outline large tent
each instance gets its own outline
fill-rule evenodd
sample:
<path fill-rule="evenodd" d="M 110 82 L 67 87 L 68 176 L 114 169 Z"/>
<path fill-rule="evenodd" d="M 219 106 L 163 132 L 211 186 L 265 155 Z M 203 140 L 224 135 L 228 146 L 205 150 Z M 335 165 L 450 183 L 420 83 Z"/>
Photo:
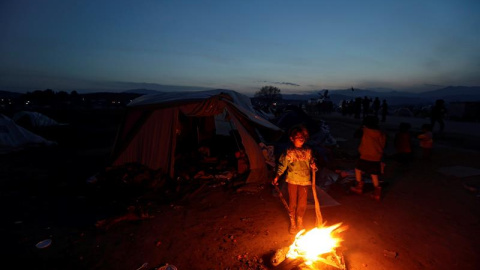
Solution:
<path fill-rule="evenodd" d="M 13 120 L 6 116 L 0 113 L 0 153 L 7 153 L 23 149 L 26 147 L 35 146 L 48 146 L 55 145 L 56 143 L 45 139 L 39 135 L 35 134 L 24 128 L 16 124 Z"/>
<path fill-rule="evenodd" d="M 24 126 L 32 127 L 36 128 L 47 127 L 63 125 L 65 125 L 58 122 L 53 119 L 50 118 L 45 115 L 38 112 L 26 111 L 21 111 L 17 113 L 12 117 L 14 121 L 18 124 L 24 124 Z"/>
<path fill-rule="evenodd" d="M 195 133 L 194 140 L 197 136 L 199 141 L 209 131 L 215 131 L 218 135 L 225 126 L 233 128 L 249 161 L 250 170 L 246 183 L 265 181 L 267 174 L 267 167 L 262 151 L 258 143 L 278 139 L 283 130 L 256 114 L 248 97 L 244 95 L 231 90 L 212 90 L 196 92 L 169 92 L 142 96 L 132 101 L 127 107 L 126 117 L 120 128 L 115 144 L 113 154 L 113 165 L 117 166 L 129 163 L 140 163 L 175 178 L 175 153 L 177 148 L 184 145 L 177 145 L 180 135 L 186 133 Z M 186 118 L 195 123 L 194 129 L 185 128 L 185 121 L 180 120 Z"/>

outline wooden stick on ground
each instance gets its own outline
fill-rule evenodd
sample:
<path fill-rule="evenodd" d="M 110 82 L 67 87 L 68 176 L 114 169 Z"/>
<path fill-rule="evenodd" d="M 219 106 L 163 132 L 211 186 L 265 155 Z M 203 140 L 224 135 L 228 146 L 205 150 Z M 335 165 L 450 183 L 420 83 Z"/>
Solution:
<path fill-rule="evenodd" d="M 316 172 L 315 169 L 312 169 L 312 185 L 313 193 L 315 204 L 316 222 L 316 227 L 321 227 L 323 222 L 322 219 L 322 215 L 320 210 L 320 206 L 318 200 L 316 191 L 315 176 Z"/>
<path fill-rule="evenodd" d="M 289 207 L 281 191 L 278 186 L 279 185 L 274 185 L 274 187 L 277 192 L 278 193 L 281 200 L 285 208 L 286 209 L 289 216 L 289 218 L 290 216 L 291 218 L 290 213 Z"/>

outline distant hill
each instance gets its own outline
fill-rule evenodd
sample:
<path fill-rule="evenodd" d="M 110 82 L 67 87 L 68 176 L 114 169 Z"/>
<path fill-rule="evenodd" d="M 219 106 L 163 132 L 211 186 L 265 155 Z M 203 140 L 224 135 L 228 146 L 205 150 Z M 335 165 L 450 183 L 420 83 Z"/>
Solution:
<path fill-rule="evenodd" d="M 351 100 L 357 97 L 367 97 L 372 98 L 379 97 L 381 100 L 386 99 L 389 104 L 394 106 L 407 105 L 423 105 L 432 104 L 437 99 L 444 99 L 447 103 L 456 102 L 480 101 L 480 86 L 475 87 L 455 86 L 450 86 L 448 87 L 432 91 L 418 93 L 395 91 L 378 91 L 363 89 L 351 89 L 329 90 L 329 96 L 333 103 L 338 105 L 344 100 Z M 284 94 L 282 95 L 285 100 L 302 100 L 317 99 L 321 97 L 318 95 L 326 90 L 317 90 L 319 91 L 314 91 L 310 94 L 301 95 L 295 94 Z"/>
<path fill-rule="evenodd" d="M 449 86 L 441 89 L 417 93 L 402 91 L 397 91 L 385 89 L 376 90 L 366 89 L 346 89 L 328 90 L 329 96 L 333 103 L 339 105 L 344 100 L 351 100 L 357 97 L 367 97 L 372 98 L 379 97 L 381 100 L 386 99 L 389 104 L 393 106 L 414 105 L 430 105 L 434 103 L 436 99 L 443 99 L 448 103 L 455 102 L 480 101 L 480 86 L 467 87 L 463 86 Z M 206 88 L 196 87 L 171 86 L 167 85 L 160 87 L 156 84 L 156 89 L 162 90 L 154 90 L 145 88 L 133 89 L 124 91 L 112 92 L 95 92 L 80 94 L 86 96 L 97 98 L 104 97 L 115 97 L 122 93 L 123 98 L 128 98 L 132 99 L 142 95 L 166 92 L 188 91 L 211 90 Z M 316 90 L 303 94 L 282 94 L 284 100 L 289 100 L 298 102 L 313 99 L 319 99 L 326 90 Z M 23 93 L 9 92 L 11 91 L 0 90 L 0 98 L 19 98 Z"/>
<path fill-rule="evenodd" d="M 78 95 L 85 97 L 97 99 L 104 98 L 114 99 L 116 98 L 133 99 L 142 95 L 143 94 L 136 93 L 132 93 L 116 92 L 118 93 L 112 92 L 93 92 L 95 93 L 90 93 L 80 94 Z"/>
<path fill-rule="evenodd" d="M 0 98 L 17 98 L 21 96 L 23 94 L 19 93 L 13 92 L 8 91 L 0 90 Z"/>
<path fill-rule="evenodd" d="M 480 96 L 480 86 L 473 87 L 457 86 L 449 86 L 444 88 L 436 90 L 419 93 L 420 96 L 436 97 L 437 96 Z"/>
<path fill-rule="evenodd" d="M 131 89 L 133 90 L 129 90 L 122 92 L 125 93 L 138 94 L 142 95 L 153 94 L 160 93 L 161 91 L 145 89 Z"/>

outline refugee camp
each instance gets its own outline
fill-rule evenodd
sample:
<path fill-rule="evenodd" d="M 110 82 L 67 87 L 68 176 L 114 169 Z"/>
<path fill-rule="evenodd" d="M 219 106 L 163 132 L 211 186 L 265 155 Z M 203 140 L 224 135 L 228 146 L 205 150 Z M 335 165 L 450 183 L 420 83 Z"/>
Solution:
<path fill-rule="evenodd" d="M 479 58 L 480 1 L 460 0 L 390 1 L 327 1 L 323 0 L 277 1 L 180 0 L 113 1 L 5 0 L 0 3 L 2 41 L 0 47 L 0 191 L 3 268 L 50 270 L 387 270 L 480 270 L 480 93 Z"/>

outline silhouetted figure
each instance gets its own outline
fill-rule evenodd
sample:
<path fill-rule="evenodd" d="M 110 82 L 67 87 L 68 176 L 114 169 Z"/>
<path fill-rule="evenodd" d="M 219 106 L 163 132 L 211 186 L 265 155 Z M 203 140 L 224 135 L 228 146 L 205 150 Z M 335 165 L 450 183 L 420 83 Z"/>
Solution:
<path fill-rule="evenodd" d="M 384 122 L 386 121 L 386 117 L 388 113 L 388 105 L 386 99 L 384 99 L 381 106 L 381 110 L 382 116 L 381 121 Z"/>
<path fill-rule="evenodd" d="M 375 98 L 372 104 L 372 108 L 374 113 L 377 118 L 378 116 L 381 105 L 381 103 L 378 97 L 375 97 Z"/>
<path fill-rule="evenodd" d="M 361 112 L 362 108 L 362 98 L 360 97 L 356 97 L 354 103 L 354 111 L 355 117 L 356 119 L 360 119 Z"/>
<path fill-rule="evenodd" d="M 355 101 L 356 100 L 352 99 L 347 102 L 347 115 L 350 116 L 351 116 L 355 114 Z"/>
<path fill-rule="evenodd" d="M 444 118 L 447 111 L 445 107 L 445 103 L 443 99 L 438 99 L 433 107 L 431 113 L 431 131 L 435 130 L 434 129 L 435 123 L 438 122 L 440 126 L 439 129 L 440 132 L 443 132 L 445 124 L 444 123 Z"/>
<path fill-rule="evenodd" d="M 371 99 L 370 99 L 366 96 L 365 96 L 362 102 L 363 112 L 363 118 L 365 118 L 368 114 L 370 110 L 370 105 Z"/>
<path fill-rule="evenodd" d="M 404 122 L 399 124 L 399 128 L 394 138 L 394 144 L 396 152 L 395 155 L 395 159 L 399 162 L 404 164 L 410 162 L 412 158 L 412 137 L 410 132 L 411 124 Z"/>
<path fill-rule="evenodd" d="M 341 107 L 342 107 L 341 110 L 342 115 L 345 116 L 347 113 L 347 104 L 346 100 L 342 100 Z"/>

